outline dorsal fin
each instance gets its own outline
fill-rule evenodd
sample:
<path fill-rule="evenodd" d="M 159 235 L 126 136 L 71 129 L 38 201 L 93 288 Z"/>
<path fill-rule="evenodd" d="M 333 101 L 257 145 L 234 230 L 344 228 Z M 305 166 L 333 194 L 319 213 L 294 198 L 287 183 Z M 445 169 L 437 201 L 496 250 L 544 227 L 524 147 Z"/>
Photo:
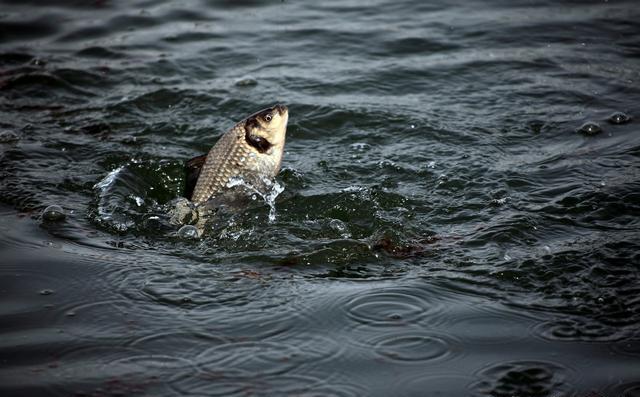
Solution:
<path fill-rule="evenodd" d="M 187 199 L 191 200 L 196 185 L 202 168 L 207 158 L 207 153 L 193 158 L 185 162 L 186 182 L 185 186 L 184 195 Z"/>

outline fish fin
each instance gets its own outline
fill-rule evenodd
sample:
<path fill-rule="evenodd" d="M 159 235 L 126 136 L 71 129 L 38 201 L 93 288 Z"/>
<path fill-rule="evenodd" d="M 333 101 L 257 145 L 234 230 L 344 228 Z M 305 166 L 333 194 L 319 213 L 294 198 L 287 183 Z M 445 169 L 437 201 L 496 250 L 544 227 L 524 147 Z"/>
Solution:
<path fill-rule="evenodd" d="M 185 186 L 184 195 L 187 199 L 191 200 L 195 188 L 202 168 L 207 158 L 207 153 L 193 158 L 185 162 L 186 182 Z"/>

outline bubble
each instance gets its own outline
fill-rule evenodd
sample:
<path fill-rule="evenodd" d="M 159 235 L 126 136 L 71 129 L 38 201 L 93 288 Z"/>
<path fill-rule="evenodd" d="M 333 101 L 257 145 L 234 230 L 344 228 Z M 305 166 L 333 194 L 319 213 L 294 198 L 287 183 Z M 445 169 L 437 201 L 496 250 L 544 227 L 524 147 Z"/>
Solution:
<path fill-rule="evenodd" d="M 40 291 L 39 290 L 39 294 L 44 296 L 51 295 L 55 292 L 54 291 L 50 289 L 44 289 Z"/>
<path fill-rule="evenodd" d="M 42 220 L 50 222 L 55 222 L 64 220 L 66 216 L 63 209 L 57 205 L 53 205 L 46 207 L 42 214 Z"/>
<path fill-rule="evenodd" d="M 608 121 L 609 123 L 614 124 L 623 124 L 627 123 L 631 121 L 631 117 L 625 113 L 623 112 L 614 112 L 609 116 Z"/>
<path fill-rule="evenodd" d="M 590 121 L 588 121 L 581 125 L 579 129 L 577 131 L 580 133 L 587 135 L 595 135 L 602 132 L 602 129 L 598 123 Z"/>
<path fill-rule="evenodd" d="M 191 225 L 184 225 L 179 229 L 177 233 L 179 237 L 189 239 L 194 239 L 198 238 L 199 234 L 197 229 L 195 226 Z"/>

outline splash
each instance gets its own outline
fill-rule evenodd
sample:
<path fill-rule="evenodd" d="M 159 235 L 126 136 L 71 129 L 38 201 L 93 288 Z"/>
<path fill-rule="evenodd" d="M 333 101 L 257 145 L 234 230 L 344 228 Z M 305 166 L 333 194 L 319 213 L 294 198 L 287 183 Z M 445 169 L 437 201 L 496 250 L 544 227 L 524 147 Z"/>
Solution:
<path fill-rule="evenodd" d="M 132 222 L 121 216 L 115 212 L 118 207 L 117 199 L 113 198 L 110 191 L 120 174 L 125 168 L 125 166 L 120 166 L 110 172 L 100 181 L 94 185 L 94 189 L 100 189 L 99 200 L 97 209 L 98 213 L 98 219 L 100 222 L 104 222 L 114 228 L 118 231 L 123 232 L 127 230 L 132 226 Z"/>
<path fill-rule="evenodd" d="M 99 189 L 103 191 L 103 192 L 109 188 L 114 182 L 119 173 L 124 169 L 124 166 L 120 166 L 112 171 L 99 182 L 94 185 L 94 189 Z"/>
<path fill-rule="evenodd" d="M 284 191 L 284 187 L 276 181 L 272 181 L 267 178 L 261 178 L 266 187 L 266 191 L 264 192 L 247 182 L 242 177 L 230 177 L 226 187 L 231 188 L 239 186 L 247 188 L 250 192 L 262 198 L 263 200 L 270 208 L 268 218 L 269 223 L 275 222 L 277 214 L 275 205 L 275 201 L 278 195 Z"/>

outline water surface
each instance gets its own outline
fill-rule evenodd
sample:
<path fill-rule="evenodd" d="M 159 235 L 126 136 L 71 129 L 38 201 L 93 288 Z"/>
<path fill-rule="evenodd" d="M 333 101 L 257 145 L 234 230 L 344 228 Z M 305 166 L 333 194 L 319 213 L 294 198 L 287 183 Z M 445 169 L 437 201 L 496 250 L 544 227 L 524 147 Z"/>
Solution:
<path fill-rule="evenodd" d="M 635 2 L 421 1 L 169 1 L 22 1 L 4 0 L 0 9 L 0 384 L 1 396 L 430 396 L 640 396 L 640 137 L 637 120 L 640 110 L 640 12 Z M 202 239 L 181 239 L 163 216 L 184 186 L 183 161 L 207 151 L 220 134 L 251 112 L 279 102 L 289 105 L 290 121 L 274 221 L 269 221 L 270 206 L 260 202 L 243 212 L 217 221 Z M 66 212 L 65 221 L 48 221 L 40 214 L 54 203 Z M 591 135 L 577 131 L 586 122 L 598 123 L 602 131 Z M 619 124 L 608 121 L 613 112 L 624 112 L 632 120 Z"/>

